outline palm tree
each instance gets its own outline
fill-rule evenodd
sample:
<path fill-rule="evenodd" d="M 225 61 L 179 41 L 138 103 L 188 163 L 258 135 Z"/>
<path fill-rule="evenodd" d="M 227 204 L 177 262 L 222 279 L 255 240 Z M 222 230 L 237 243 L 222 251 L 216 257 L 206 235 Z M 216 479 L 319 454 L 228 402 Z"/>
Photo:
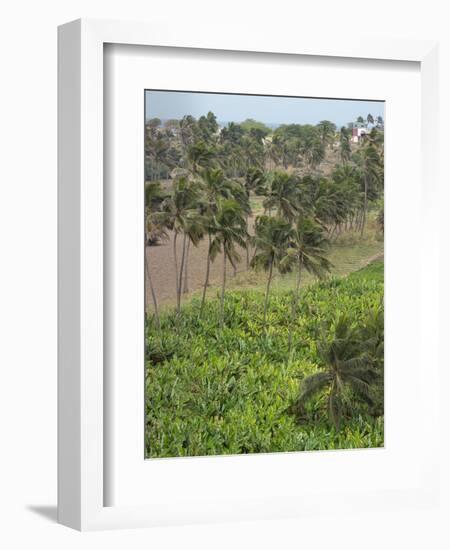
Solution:
<path fill-rule="evenodd" d="M 302 271 L 305 270 L 309 273 L 318 278 L 322 278 L 329 272 L 332 265 L 325 255 L 327 250 L 328 240 L 326 239 L 324 229 L 312 219 L 308 217 L 299 216 L 290 234 L 289 244 L 285 255 L 282 259 L 279 267 L 281 272 L 287 272 L 297 269 L 297 273 L 295 289 L 293 294 L 292 309 L 292 321 L 296 319 L 299 297 Z M 292 335 L 292 322 L 291 324 L 289 335 L 289 348 L 291 347 Z"/>
<path fill-rule="evenodd" d="M 326 146 L 331 144 L 335 135 L 336 131 L 336 125 L 330 121 L 326 120 L 322 120 L 317 126 L 321 138 L 322 144 Z"/>
<path fill-rule="evenodd" d="M 375 184 L 381 180 L 382 174 L 382 167 L 380 157 L 376 148 L 369 140 L 354 156 L 354 159 L 362 174 L 363 186 L 363 195 L 364 199 L 361 222 L 361 238 L 363 235 L 367 217 L 368 199 L 369 191 L 374 191 Z"/>
<path fill-rule="evenodd" d="M 348 228 L 352 228 L 355 215 L 360 211 L 362 203 L 360 189 L 360 182 L 362 178 L 360 170 L 354 164 L 346 163 L 334 169 L 332 173 L 332 179 L 334 183 L 334 195 L 333 200 L 336 206 L 335 221 L 339 224 L 346 223 Z"/>
<path fill-rule="evenodd" d="M 158 222 L 157 216 L 154 215 L 159 209 L 163 202 L 168 196 L 163 190 L 159 181 L 149 181 L 145 183 L 145 198 L 145 218 L 146 240 L 146 244 L 151 246 L 157 244 L 162 239 L 167 238 L 167 234 L 164 225 Z"/>
<path fill-rule="evenodd" d="M 256 168 L 261 170 L 264 168 L 265 154 L 263 138 L 257 130 L 252 130 L 249 135 L 245 135 L 242 141 L 241 147 L 243 152 L 246 170 Z"/>
<path fill-rule="evenodd" d="M 154 289 L 149 262 L 150 262 L 148 246 L 156 243 L 160 240 L 168 237 L 164 224 L 158 221 L 156 212 L 166 197 L 159 182 L 146 182 L 145 187 L 145 269 L 154 307 L 155 320 L 158 330 L 161 330 L 157 297 Z"/>
<path fill-rule="evenodd" d="M 238 203 L 241 209 L 242 213 L 245 217 L 245 222 L 247 235 L 246 250 L 248 246 L 248 218 L 251 213 L 249 194 L 244 183 L 238 180 L 234 179 L 228 182 L 229 189 L 231 193 L 232 198 Z M 237 272 L 237 267 L 236 263 L 233 267 L 233 275 L 236 276 Z"/>
<path fill-rule="evenodd" d="M 246 214 L 246 218 L 247 232 L 248 230 L 248 220 L 252 213 L 250 205 L 250 195 L 252 191 L 258 194 L 265 194 L 266 190 L 265 186 L 266 182 L 266 175 L 263 169 L 259 168 L 251 167 L 247 170 L 244 183 L 245 193 L 246 191 L 248 212 Z M 246 268 L 249 269 L 250 263 L 249 251 L 250 237 L 246 243 Z"/>
<path fill-rule="evenodd" d="M 312 218 L 321 226 L 328 231 L 331 238 L 336 230 L 347 218 L 351 212 L 355 190 L 351 186 L 351 180 L 347 183 L 343 185 L 341 181 L 337 181 L 322 177 L 318 182 L 313 199 Z"/>
<path fill-rule="evenodd" d="M 206 116 L 201 116 L 198 121 L 198 128 L 203 138 L 207 143 L 211 143 L 215 141 L 217 136 L 218 128 L 219 128 L 215 114 L 213 112 L 209 111 Z"/>
<path fill-rule="evenodd" d="M 359 332 L 360 338 L 363 344 L 364 350 L 370 355 L 373 365 L 374 372 L 373 377 L 373 404 L 370 409 L 370 413 L 375 416 L 379 416 L 384 414 L 384 309 L 382 301 L 369 310 Z"/>
<path fill-rule="evenodd" d="M 344 164 L 350 160 L 351 153 L 350 138 L 350 132 L 346 127 L 342 127 L 340 131 L 339 138 L 339 149 L 341 161 Z"/>
<path fill-rule="evenodd" d="M 377 215 L 376 220 L 378 226 L 383 234 L 384 234 L 384 205 L 382 204 Z"/>
<path fill-rule="evenodd" d="M 289 172 L 280 170 L 275 170 L 268 175 L 269 185 L 267 189 L 267 197 L 263 203 L 264 209 L 270 212 L 273 207 L 279 217 L 283 217 L 290 221 L 292 221 L 299 211 L 298 190 L 298 178 L 293 174 Z"/>
<path fill-rule="evenodd" d="M 291 223 L 279 217 L 261 216 L 257 218 L 255 226 L 255 235 L 253 239 L 256 251 L 254 258 L 252 260 L 252 266 L 258 269 L 261 268 L 268 272 L 268 276 L 265 296 L 264 309 L 264 327 L 266 327 L 267 312 L 271 282 L 272 282 L 273 272 L 274 267 L 278 268 L 285 255 L 289 240 L 291 229 Z"/>
<path fill-rule="evenodd" d="M 185 115 L 181 120 L 179 124 L 180 128 L 180 138 L 184 148 L 186 149 L 195 142 L 196 135 L 196 131 L 197 131 L 195 118 L 190 115 Z"/>
<path fill-rule="evenodd" d="M 146 166 L 148 166 L 149 176 L 150 180 L 160 179 L 163 175 L 167 176 L 170 170 L 174 168 L 180 160 L 179 156 L 179 152 L 176 148 L 172 146 L 171 139 L 174 136 L 170 130 L 163 130 L 153 124 L 147 123 L 145 129 L 145 156 Z"/>
<path fill-rule="evenodd" d="M 221 251 L 223 255 L 223 265 L 222 288 L 220 306 L 220 327 L 223 328 L 224 318 L 224 307 L 226 280 L 227 259 L 233 267 L 241 259 L 236 249 L 236 244 L 244 248 L 247 236 L 246 221 L 240 204 L 235 199 L 223 199 L 218 202 L 217 212 L 213 215 L 209 231 L 213 236 L 209 251 L 212 262 Z"/>
<path fill-rule="evenodd" d="M 379 127 L 374 126 L 369 134 L 368 138 L 371 144 L 374 145 L 381 157 L 383 156 L 384 150 L 384 132 L 378 128 Z"/>
<path fill-rule="evenodd" d="M 282 163 L 283 154 L 282 147 L 277 140 L 271 140 L 266 138 L 265 145 L 266 149 L 267 157 L 269 161 L 269 166 L 272 170 L 278 165 Z"/>
<path fill-rule="evenodd" d="M 320 137 L 316 134 L 308 134 L 304 140 L 301 146 L 300 151 L 306 164 L 310 169 L 314 169 L 316 167 L 322 162 L 325 157 L 325 145 Z"/>
<path fill-rule="evenodd" d="M 216 149 L 204 141 L 198 141 L 187 147 L 187 162 L 191 173 L 197 174 L 203 169 L 212 167 L 216 162 Z"/>
<path fill-rule="evenodd" d="M 181 293 L 188 293 L 188 255 L 191 242 L 196 247 L 204 235 L 204 227 L 203 218 L 196 209 L 192 208 L 187 210 L 184 217 L 183 232 L 183 238 L 182 253 L 178 285 L 179 297 L 180 295 L 179 301 L 181 305 Z M 183 282 L 183 273 L 184 275 L 184 285 Z"/>
<path fill-rule="evenodd" d="M 211 251 L 212 235 L 215 230 L 214 217 L 217 212 L 219 202 L 223 199 L 228 199 L 233 200 L 237 191 L 234 183 L 226 177 L 222 169 L 218 168 L 208 168 L 199 171 L 199 184 L 201 192 L 201 200 L 198 205 L 202 218 L 204 226 L 204 232 L 208 238 L 208 249 L 206 263 L 206 270 L 200 312 L 200 316 L 203 312 L 206 297 L 206 293 L 209 282 L 211 258 Z"/>
<path fill-rule="evenodd" d="M 372 405 L 373 401 L 372 396 L 373 391 L 372 384 L 375 379 L 376 375 L 370 355 L 361 343 L 359 332 L 351 323 L 348 317 L 342 314 L 335 321 L 331 336 L 324 334 L 316 345 L 320 363 L 320 371 L 307 377 L 303 380 L 300 394 L 294 406 L 298 413 L 310 399 L 319 393 L 324 393 L 327 397 L 327 403 L 328 415 L 335 428 L 339 430 L 343 414 L 352 408 L 352 402 L 359 401 Z"/>
<path fill-rule="evenodd" d="M 174 267 L 176 287 L 176 306 L 177 314 L 180 314 L 181 300 L 181 286 L 185 257 L 185 250 L 188 237 L 197 244 L 200 237 L 199 223 L 196 219 L 198 216 L 197 206 L 199 194 L 199 190 L 198 185 L 187 176 L 181 176 L 174 182 L 172 196 L 165 199 L 161 205 L 161 209 L 155 216 L 158 222 L 165 225 L 165 227 L 173 232 L 173 247 Z M 179 270 L 177 248 L 177 239 L 179 234 L 183 234 L 183 240 L 181 266 Z"/>
<path fill-rule="evenodd" d="M 367 116 L 367 124 L 374 124 L 374 120 L 373 116 L 369 113 Z"/>

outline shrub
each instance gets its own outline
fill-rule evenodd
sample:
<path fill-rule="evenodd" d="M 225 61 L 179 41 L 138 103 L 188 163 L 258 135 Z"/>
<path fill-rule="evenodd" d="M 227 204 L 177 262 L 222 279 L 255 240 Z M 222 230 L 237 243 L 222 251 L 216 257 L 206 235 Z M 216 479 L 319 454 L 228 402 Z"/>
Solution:
<path fill-rule="evenodd" d="M 177 324 L 174 311 L 161 314 L 161 336 L 149 318 L 146 323 L 146 426 L 145 441 L 147 457 L 189 456 L 370 447 L 383 445 L 383 417 L 365 404 L 355 401 L 351 414 L 345 415 L 340 431 L 328 423 L 326 391 L 307 403 L 300 419 L 291 412 L 303 380 L 321 369 L 317 343 L 338 314 L 344 314 L 354 326 L 362 330 L 370 325 L 367 321 L 367 313 L 381 307 L 383 295 L 383 262 L 377 262 L 344 279 L 334 278 L 314 284 L 302 291 L 295 320 L 291 320 L 292 291 L 273 291 L 267 316 L 267 326 L 264 332 L 264 293 L 258 290 L 228 291 L 224 309 L 224 329 L 219 331 L 220 297 L 207 300 L 203 316 L 199 317 L 200 301 L 194 299 L 183 307 Z M 292 324 L 293 339 L 289 349 L 289 332 Z M 382 351 L 378 367 L 382 369 Z"/>

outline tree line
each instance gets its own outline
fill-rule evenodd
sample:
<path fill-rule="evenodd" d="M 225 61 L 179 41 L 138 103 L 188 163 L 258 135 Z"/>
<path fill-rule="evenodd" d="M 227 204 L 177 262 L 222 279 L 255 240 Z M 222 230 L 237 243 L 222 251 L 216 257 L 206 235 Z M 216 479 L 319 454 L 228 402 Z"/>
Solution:
<path fill-rule="evenodd" d="M 215 115 L 210 112 L 197 120 L 189 114 L 178 121 L 167 121 L 163 126 L 159 119 L 148 120 L 145 130 L 145 156 L 146 160 L 145 209 L 146 242 L 150 246 L 172 233 L 175 293 L 177 315 L 181 314 L 182 294 L 187 291 L 189 250 L 206 238 L 208 245 L 200 313 L 203 314 L 212 263 L 221 255 L 223 265 L 220 307 L 220 326 L 224 321 L 224 306 L 228 263 L 235 269 L 243 249 L 246 254 L 246 267 L 267 271 L 267 280 L 264 319 L 266 325 L 271 285 L 274 273 L 297 272 L 296 285 L 292 303 L 292 316 L 296 315 L 302 271 L 306 271 L 320 278 L 329 271 L 330 265 L 325 256 L 328 242 L 344 230 L 352 230 L 364 235 L 369 205 L 382 199 L 384 182 L 383 171 L 383 132 L 378 124 L 357 144 L 352 144 L 350 130 L 343 126 L 339 131 L 331 121 L 322 121 L 315 126 L 294 124 L 282 125 L 273 130 L 258 121 L 248 120 L 240 124 L 232 122 L 220 129 Z M 152 283 L 150 267 L 151 254 L 146 254 L 146 266 L 156 325 L 160 326 L 157 296 Z M 256 217 L 253 232 L 249 231 L 249 219 L 252 215 L 250 200 L 253 195 L 262 199 L 263 214 Z M 329 152 L 339 159 L 326 177 L 319 168 Z M 169 177 L 171 184 L 168 189 L 160 182 Z M 177 248 L 181 240 L 181 254 Z"/>

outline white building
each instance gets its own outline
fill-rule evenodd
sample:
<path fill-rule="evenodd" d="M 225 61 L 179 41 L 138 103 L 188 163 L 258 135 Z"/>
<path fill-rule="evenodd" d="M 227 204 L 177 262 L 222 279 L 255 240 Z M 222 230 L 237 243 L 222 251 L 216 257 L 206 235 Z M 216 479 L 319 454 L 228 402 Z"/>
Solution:
<path fill-rule="evenodd" d="M 366 122 L 355 122 L 353 123 L 349 123 L 349 128 L 351 131 L 351 141 L 355 143 L 358 143 L 363 136 L 370 133 L 370 129 Z"/>

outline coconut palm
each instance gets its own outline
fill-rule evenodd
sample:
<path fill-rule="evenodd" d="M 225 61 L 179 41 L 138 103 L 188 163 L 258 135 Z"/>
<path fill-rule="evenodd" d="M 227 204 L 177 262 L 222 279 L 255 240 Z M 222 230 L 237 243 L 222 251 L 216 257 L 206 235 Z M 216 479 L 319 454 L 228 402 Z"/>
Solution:
<path fill-rule="evenodd" d="M 305 138 L 302 143 L 300 148 L 300 152 L 306 164 L 310 169 L 314 169 L 322 162 L 325 157 L 325 145 L 322 141 L 320 136 L 316 134 L 309 133 Z"/>
<path fill-rule="evenodd" d="M 269 162 L 269 168 L 274 169 L 278 165 L 282 163 L 283 154 L 282 147 L 276 139 L 270 139 L 266 138 L 265 144 L 267 159 Z"/>
<path fill-rule="evenodd" d="M 209 284 L 211 257 L 211 245 L 213 232 L 215 231 L 214 217 L 217 212 L 219 202 L 223 199 L 228 199 L 233 200 L 237 191 L 235 183 L 226 177 L 224 171 L 219 168 L 207 168 L 199 171 L 198 180 L 201 192 L 201 199 L 198 206 L 204 225 L 204 232 L 207 236 L 208 240 L 208 249 L 206 263 L 206 270 L 200 310 L 200 316 L 203 312 L 207 288 Z"/>
<path fill-rule="evenodd" d="M 223 267 L 222 286 L 220 306 L 220 327 L 223 327 L 224 319 L 224 307 L 226 280 L 227 260 L 234 268 L 240 257 L 236 249 L 236 245 L 245 247 L 247 233 L 245 216 L 239 203 L 233 199 L 221 199 L 218 203 L 216 212 L 212 217 L 208 231 L 213 236 L 209 251 L 211 261 L 214 261 L 220 251 L 223 255 Z"/>
<path fill-rule="evenodd" d="M 362 175 L 359 169 L 353 164 L 347 163 L 334 169 L 332 173 L 332 180 L 335 185 L 333 186 L 334 194 L 333 200 L 335 205 L 335 222 L 340 226 L 344 221 L 348 227 L 352 228 L 354 218 L 361 209 L 362 205 L 362 198 L 360 190 L 360 183 Z"/>
<path fill-rule="evenodd" d="M 363 206 L 360 226 L 361 234 L 361 238 L 363 235 L 367 216 L 368 200 L 369 192 L 374 192 L 376 184 L 381 181 L 382 175 L 382 167 L 381 160 L 376 147 L 369 141 L 367 141 L 354 156 L 354 160 L 361 171 L 363 187 Z"/>
<path fill-rule="evenodd" d="M 192 208 L 185 212 L 183 227 L 183 237 L 182 252 L 178 286 L 179 294 L 188 292 L 188 256 L 191 243 L 196 247 L 203 237 L 204 231 L 204 225 L 203 218 L 199 212 L 196 209 Z M 184 284 L 183 281 L 183 273 L 184 275 Z"/>
<path fill-rule="evenodd" d="M 181 119 L 179 124 L 180 128 L 180 139 L 182 143 L 184 148 L 186 149 L 194 143 L 196 138 L 197 131 L 195 118 L 190 115 L 186 115 Z"/>
<path fill-rule="evenodd" d="M 347 163 L 350 159 L 351 155 L 350 136 L 350 131 L 345 127 L 341 127 L 339 135 L 339 152 L 341 160 L 343 164 Z"/>
<path fill-rule="evenodd" d="M 164 224 L 167 229 L 173 231 L 173 249 L 174 267 L 176 287 L 176 304 L 177 314 L 180 314 L 181 298 L 181 284 L 185 258 L 185 250 L 188 237 L 196 244 L 200 238 L 200 223 L 197 219 L 198 215 L 197 206 L 199 195 L 199 187 L 197 183 L 186 176 L 181 176 L 174 182 L 172 195 L 164 200 L 162 204 L 159 212 L 154 215 L 159 223 Z M 183 235 L 183 240 L 181 264 L 180 269 L 178 264 L 177 239 L 180 234 Z"/>
<path fill-rule="evenodd" d="M 288 269 L 291 264 L 297 268 L 296 292 L 297 300 L 300 286 L 302 270 L 305 270 L 312 275 L 318 278 L 322 278 L 329 272 L 332 265 L 326 256 L 328 245 L 328 240 L 325 235 L 323 228 L 312 219 L 308 217 L 299 216 L 291 231 L 287 253 L 282 262 L 281 266 L 283 270 Z"/>
<path fill-rule="evenodd" d="M 204 141 L 200 140 L 187 147 L 187 153 L 186 157 L 190 172 L 194 174 L 198 174 L 203 169 L 212 167 L 216 162 L 216 149 Z"/>
<path fill-rule="evenodd" d="M 264 327 L 266 326 L 267 312 L 271 282 L 273 277 L 273 269 L 278 268 L 285 255 L 289 241 L 291 229 L 291 223 L 279 217 L 261 216 L 257 218 L 255 226 L 255 235 L 253 238 L 256 254 L 252 260 L 252 266 L 258 269 L 262 269 L 268 272 L 264 306 Z"/>
<path fill-rule="evenodd" d="M 248 219 L 251 213 L 250 200 L 249 193 L 246 188 L 245 183 L 243 183 L 239 180 L 233 179 L 228 181 L 229 188 L 231 192 L 232 198 L 238 203 L 245 218 L 246 230 L 248 234 Z M 236 263 L 233 267 L 233 273 L 235 277 L 237 273 L 237 266 Z M 246 249 L 248 250 L 248 242 L 246 242 Z M 248 258 L 248 251 L 247 255 Z"/>
<path fill-rule="evenodd" d="M 149 264 L 150 260 L 150 253 L 147 247 L 158 243 L 161 239 L 165 239 L 168 237 L 165 225 L 159 221 L 156 213 L 166 196 L 163 191 L 159 182 L 146 182 L 145 187 L 145 269 L 154 307 L 155 322 L 160 331 L 160 325 L 158 303 L 154 288 Z"/>
<path fill-rule="evenodd" d="M 217 134 L 219 128 L 215 114 L 213 112 L 209 111 L 206 116 L 202 116 L 198 119 L 198 123 L 197 123 L 200 134 L 201 133 L 202 137 L 207 143 L 211 143 L 216 140 Z"/>
<path fill-rule="evenodd" d="M 267 198 L 263 202 L 264 209 L 269 212 L 274 208 L 277 215 L 285 218 L 291 222 L 299 211 L 298 188 L 298 178 L 292 173 L 280 170 L 276 170 L 268 174 Z"/>
<path fill-rule="evenodd" d="M 244 136 L 242 140 L 241 147 L 246 172 L 251 169 L 258 169 L 262 170 L 264 168 L 265 158 L 265 152 L 263 138 L 258 130 L 252 129 L 249 133 Z"/>
<path fill-rule="evenodd" d="M 149 179 L 160 179 L 164 176 L 167 177 L 172 169 L 176 167 L 180 160 L 179 150 L 173 144 L 173 131 L 162 129 L 156 125 L 147 123 L 145 129 L 145 154 L 146 170 L 149 174 Z"/>
<path fill-rule="evenodd" d="M 377 127 L 375 125 L 367 137 L 370 142 L 376 149 L 382 160 L 384 151 L 384 132 Z"/>
<path fill-rule="evenodd" d="M 318 182 L 313 199 L 312 217 L 316 222 L 329 232 L 330 239 L 339 225 L 345 222 L 348 216 L 351 212 L 351 205 L 353 204 L 354 192 L 350 187 L 351 183 L 347 184 L 327 178 L 321 177 Z"/>
<path fill-rule="evenodd" d="M 248 210 L 246 216 L 247 232 L 248 230 L 248 221 L 252 213 L 250 205 L 250 195 L 252 191 L 259 195 L 263 195 L 266 194 L 266 174 L 263 169 L 256 167 L 249 167 L 247 170 L 244 182 L 244 187 L 247 198 L 247 206 Z M 250 263 L 249 251 L 250 241 L 250 237 L 246 244 L 246 268 L 249 269 Z"/>
<path fill-rule="evenodd" d="M 307 217 L 299 216 L 290 233 L 289 243 L 286 252 L 280 263 L 279 268 L 281 272 L 287 272 L 297 269 L 296 283 L 292 303 L 292 321 L 295 322 L 298 307 L 301 279 L 303 270 L 318 278 L 322 278 L 329 272 L 332 265 L 326 256 L 328 241 L 325 235 L 324 229 L 311 218 Z M 289 338 L 289 347 L 291 346 L 292 336 L 292 322 L 291 324 Z"/>
<path fill-rule="evenodd" d="M 151 128 L 147 128 L 146 136 L 145 140 L 146 160 L 151 162 L 151 179 L 160 179 L 164 171 L 167 170 L 167 162 L 170 143 L 162 134 L 162 132 L 155 130 Z"/>
<path fill-rule="evenodd" d="M 317 350 L 319 358 L 319 372 L 311 375 L 303 380 L 300 393 L 294 406 L 298 413 L 311 398 L 319 393 L 326 395 L 329 419 L 338 431 L 340 427 L 342 416 L 352 409 L 352 404 L 358 401 L 373 405 L 373 391 L 372 384 L 376 375 L 370 355 L 363 347 L 358 329 L 354 327 L 347 316 L 342 313 L 335 321 L 330 334 L 323 334 L 317 345 Z"/>
<path fill-rule="evenodd" d="M 323 145 L 330 145 L 333 141 L 336 131 L 336 125 L 330 121 L 326 120 L 322 120 L 317 126 L 320 136 Z"/>
<path fill-rule="evenodd" d="M 383 234 L 384 234 L 384 206 L 382 205 L 377 215 L 376 220 L 378 226 Z"/>
<path fill-rule="evenodd" d="M 157 244 L 162 239 L 167 238 L 166 228 L 165 228 L 164 224 L 160 223 L 155 215 L 162 203 L 168 196 L 162 189 L 160 182 L 155 181 L 145 182 L 145 232 L 146 244 L 151 246 Z"/>
<path fill-rule="evenodd" d="M 379 416 L 384 414 L 384 309 L 382 301 L 370 309 L 366 316 L 364 323 L 360 326 L 359 334 L 364 350 L 370 355 L 374 369 L 373 380 L 373 404 L 369 412 L 374 416 Z"/>

